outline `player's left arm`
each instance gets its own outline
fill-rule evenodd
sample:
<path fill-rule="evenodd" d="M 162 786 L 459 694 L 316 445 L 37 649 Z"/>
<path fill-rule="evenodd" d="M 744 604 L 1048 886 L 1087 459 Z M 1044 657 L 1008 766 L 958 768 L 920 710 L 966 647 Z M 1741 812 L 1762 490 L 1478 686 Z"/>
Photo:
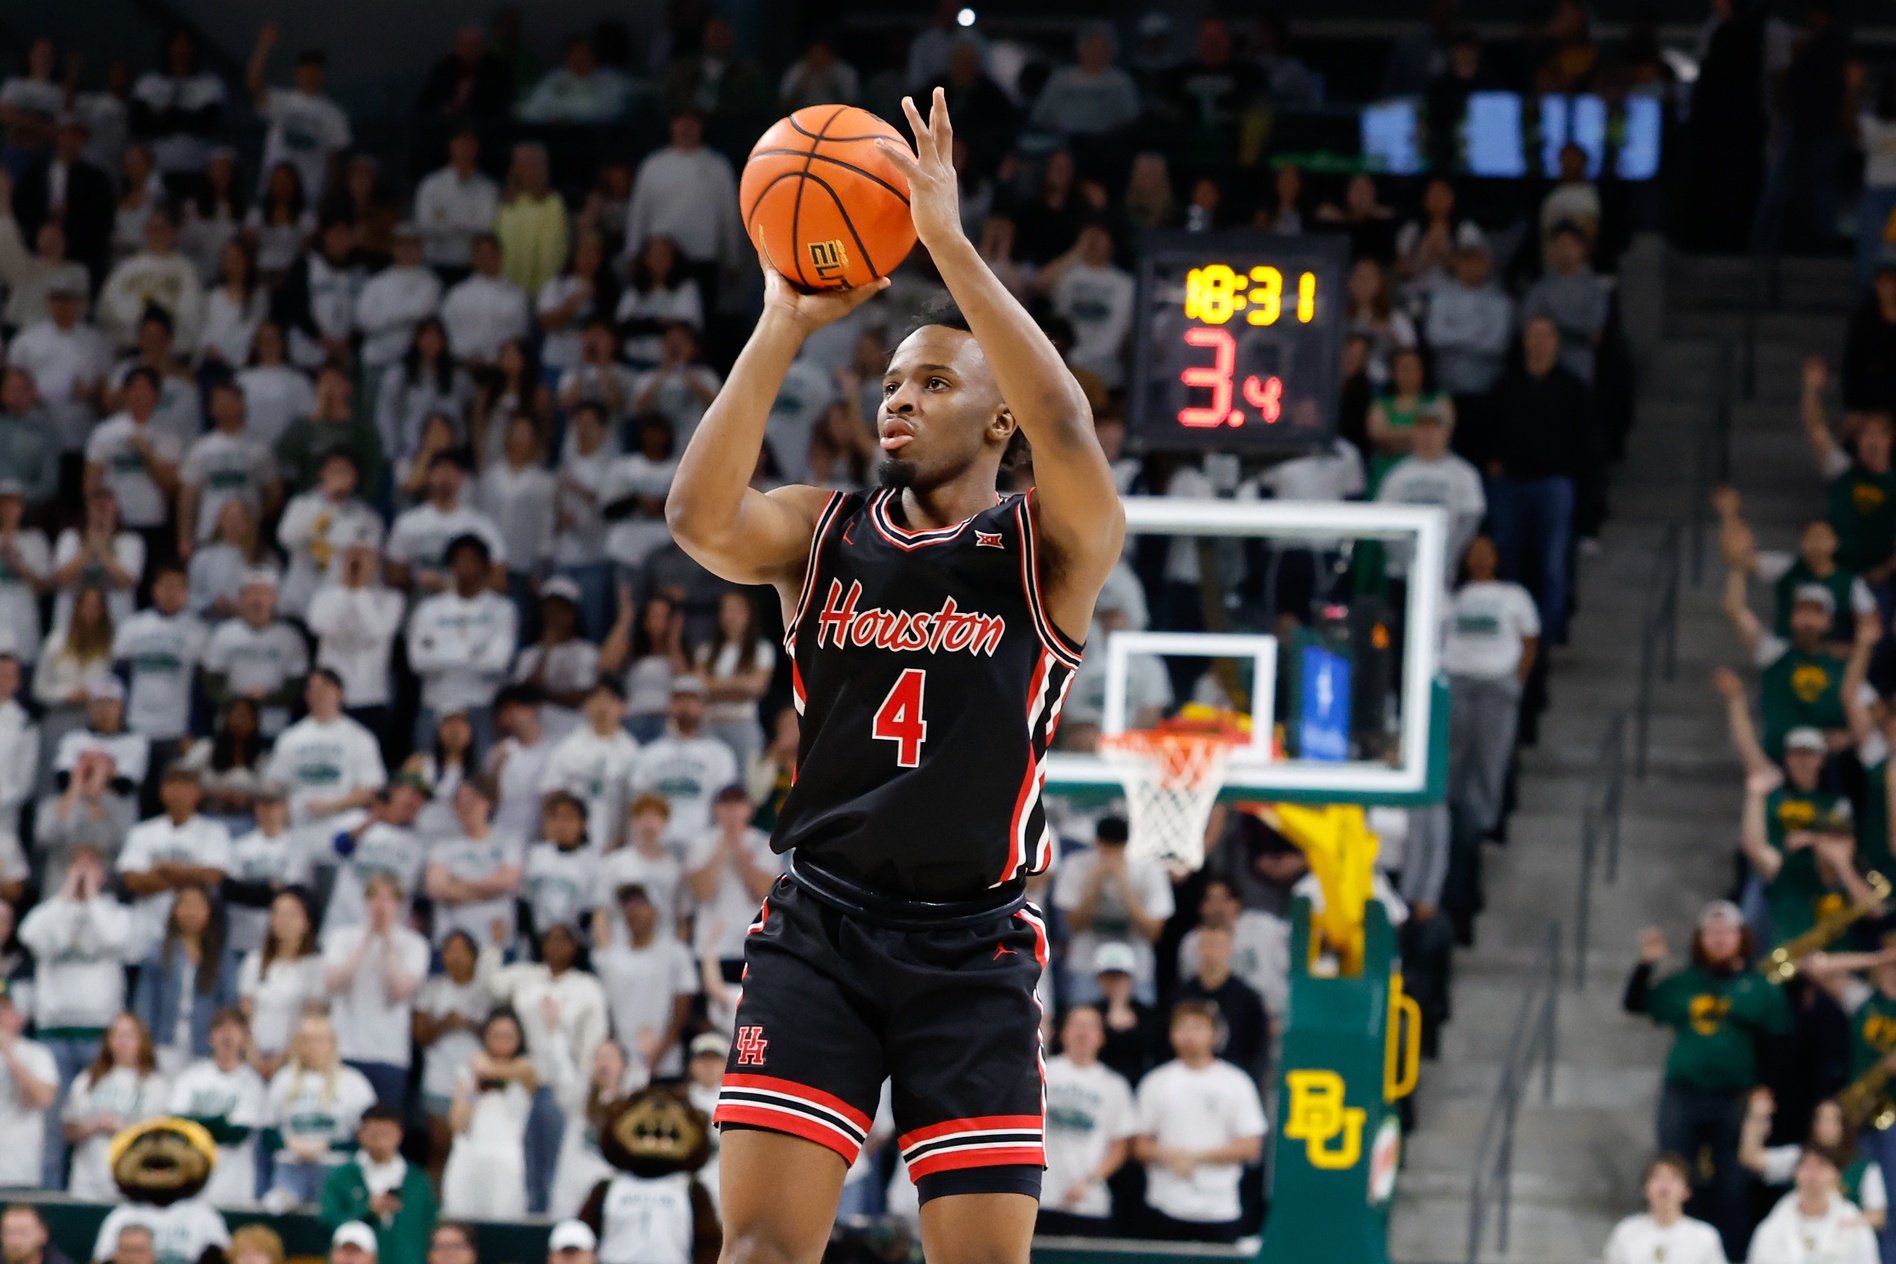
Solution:
<path fill-rule="evenodd" d="M 1057 626 L 1078 641 L 1090 627 L 1094 597 L 1122 551 L 1124 515 L 1109 464 L 1096 438 L 1090 407 L 1081 388 L 1046 335 L 988 267 L 962 229 L 956 175 L 952 162 L 953 134 L 942 90 L 936 90 L 926 123 L 911 98 L 903 104 L 916 140 L 916 152 L 886 140 L 876 143 L 908 178 L 915 228 L 982 350 L 1007 407 L 1033 447 L 1037 524 L 1049 556 L 1040 564 L 1050 612 Z"/>

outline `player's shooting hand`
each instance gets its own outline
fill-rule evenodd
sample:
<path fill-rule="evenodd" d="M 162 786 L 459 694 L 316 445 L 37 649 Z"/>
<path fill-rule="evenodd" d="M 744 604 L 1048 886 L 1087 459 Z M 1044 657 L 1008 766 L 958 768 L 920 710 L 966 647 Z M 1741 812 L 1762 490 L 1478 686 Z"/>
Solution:
<path fill-rule="evenodd" d="M 765 276 L 765 317 L 773 314 L 789 319 L 805 336 L 840 319 L 890 285 L 888 277 L 879 278 L 871 284 L 845 289 L 805 293 L 791 285 L 760 252 L 759 261 Z"/>
<path fill-rule="evenodd" d="M 912 98 L 904 97 L 903 108 L 916 143 L 913 153 L 899 143 L 879 138 L 875 145 L 903 174 L 909 182 L 911 211 L 919 241 L 932 251 L 960 239 L 964 240 L 958 191 L 958 179 L 953 164 L 953 133 L 947 110 L 944 90 L 936 87 L 926 123 Z"/>

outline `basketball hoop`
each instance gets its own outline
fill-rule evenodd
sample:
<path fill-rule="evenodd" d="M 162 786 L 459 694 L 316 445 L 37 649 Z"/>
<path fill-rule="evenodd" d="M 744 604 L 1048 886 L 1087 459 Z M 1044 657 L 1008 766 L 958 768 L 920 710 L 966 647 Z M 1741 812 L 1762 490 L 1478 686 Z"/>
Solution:
<path fill-rule="evenodd" d="M 1226 724 L 1173 725 L 1100 736 L 1098 753 L 1110 765 L 1124 787 L 1128 803 L 1129 857 L 1196 871 L 1204 862 L 1204 839 L 1212 809 L 1223 786 L 1227 761 L 1232 748 L 1247 741 L 1248 736 Z"/>

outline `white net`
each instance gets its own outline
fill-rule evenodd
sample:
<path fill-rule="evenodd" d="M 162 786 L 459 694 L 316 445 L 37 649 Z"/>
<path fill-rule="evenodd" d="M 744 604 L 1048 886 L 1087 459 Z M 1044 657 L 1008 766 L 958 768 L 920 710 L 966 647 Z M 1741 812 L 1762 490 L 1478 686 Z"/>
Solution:
<path fill-rule="evenodd" d="M 1156 862 L 1170 867 L 1196 871 L 1204 862 L 1205 835 L 1213 806 L 1222 787 L 1232 740 L 1223 734 L 1134 730 L 1101 738 L 1100 753 L 1119 777 L 1127 798 L 1130 858 Z"/>

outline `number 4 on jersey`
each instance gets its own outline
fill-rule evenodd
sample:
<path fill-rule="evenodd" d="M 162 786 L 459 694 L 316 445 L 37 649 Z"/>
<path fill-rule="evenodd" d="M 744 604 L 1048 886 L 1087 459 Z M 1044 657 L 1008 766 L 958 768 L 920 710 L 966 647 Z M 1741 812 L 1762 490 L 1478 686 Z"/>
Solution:
<path fill-rule="evenodd" d="M 897 763 L 901 768 L 919 767 L 922 745 L 927 735 L 927 724 L 923 717 L 925 670 L 911 668 L 903 671 L 877 710 L 872 727 L 872 735 L 875 739 L 894 741 L 897 745 Z"/>

